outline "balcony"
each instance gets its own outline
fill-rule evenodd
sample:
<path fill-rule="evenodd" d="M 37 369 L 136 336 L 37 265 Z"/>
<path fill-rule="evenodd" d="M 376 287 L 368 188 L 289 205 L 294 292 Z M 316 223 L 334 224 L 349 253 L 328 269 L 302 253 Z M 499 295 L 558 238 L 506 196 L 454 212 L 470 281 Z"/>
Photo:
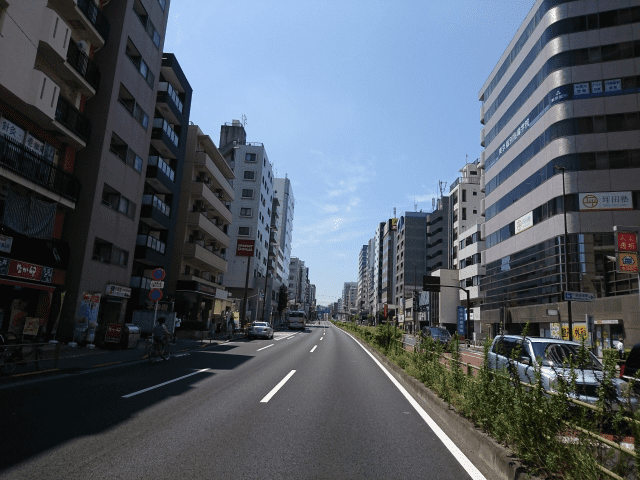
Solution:
<path fill-rule="evenodd" d="M 232 202 L 234 199 L 234 191 L 228 179 L 220 169 L 221 162 L 233 179 L 233 174 L 222 157 L 219 162 L 215 162 L 206 152 L 196 152 L 194 164 L 204 166 L 206 170 L 205 175 L 209 177 L 212 181 L 212 189 L 217 190 L 221 190 L 221 195 L 217 196 L 224 202 Z"/>
<path fill-rule="evenodd" d="M 206 248 L 197 243 L 186 243 L 184 246 L 183 253 L 184 257 L 189 259 L 193 263 L 200 266 L 202 270 L 209 270 L 214 269 L 220 272 L 226 272 L 227 268 L 227 261 L 218 255 L 209 250 L 210 247 Z"/>
<path fill-rule="evenodd" d="M 100 72 L 95 62 L 79 49 L 76 43 L 71 39 L 69 43 L 66 59 L 68 65 L 83 78 L 86 82 L 93 90 L 92 96 L 98 88 L 100 80 Z"/>
<path fill-rule="evenodd" d="M 92 45 L 97 49 L 101 48 L 107 41 L 110 28 L 108 20 L 92 0 L 49 0 L 48 6 L 53 9 L 64 18 L 67 23 L 73 27 L 75 33 Z"/>
<path fill-rule="evenodd" d="M 80 189 L 80 182 L 69 173 L 43 159 L 25 147 L 3 136 L 0 136 L 0 167 L 6 169 L 46 190 L 38 192 L 54 200 L 60 201 L 60 197 L 69 201 L 63 203 L 73 209 L 77 201 Z"/>
<path fill-rule="evenodd" d="M 165 243 L 152 236 L 146 235 L 137 235 L 136 240 L 135 254 L 134 255 L 135 259 L 141 263 L 153 266 L 164 265 L 167 261 L 165 254 L 166 247 Z"/>
<path fill-rule="evenodd" d="M 141 220 L 149 225 L 154 229 L 165 230 L 169 227 L 170 207 L 155 195 L 147 194 L 142 197 L 142 205 L 140 215 Z"/>
<path fill-rule="evenodd" d="M 55 114 L 55 118 L 57 125 L 72 135 L 79 138 L 85 144 L 81 145 L 84 147 L 89 140 L 91 131 L 91 125 L 88 119 L 67 100 L 63 97 L 59 95 Z"/>
<path fill-rule="evenodd" d="M 143 289 L 150 290 L 150 284 L 153 280 L 152 278 L 137 276 L 131 276 L 130 279 L 130 285 L 128 285 L 132 288 L 139 288 Z"/>
<path fill-rule="evenodd" d="M 191 228 L 199 230 L 205 233 L 222 245 L 223 248 L 228 248 L 230 244 L 229 236 L 221 229 L 222 225 L 217 225 L 203 213 L 195 211 L 187 213 L 187 223 Z"/>
<path fill-rule="evenodd" d="M 159 82 L 159 86 L 157 96 L 157 103 L 158 107 L 169 121 L 174 124 L 181 124 L 182 122 L 183 104 L 174 88 L 167 82 Z"/>
<path fill-rule="evenodd" d="M 151 141 L 154 147 L 166 157 L 178 158 L 179 154 L 179 138 L 169 123 L 164 118 L 156 117 L 153 122 Z"/>
<path fill-rule="evenodd" d="M 146 182 L 153 186 L 158 191 L 166 194 L 173 193 L 175 186 L 175 172 L 161 156 L 149 156 L 148 159 L 146 174 Z"/>
<path fill-rule="evenodd" d="M 190 184 L 190 192 L 193 196 L 202 198 L 214 208 L 218 213 L 227 223 L 231 223 L 233 218 L 232 214 L 219 197 L 211 188 L 209 185 L 201 180 L 197 180 Z"/>
<path fill-rule="evenodd" d="M 458 185 L 467 184 L 480 184 L 480 178 L 478 177 L 474 177 L 468 176 L 470 177 L 459 177 L 451 184 L 450 188 L 450 192 L 454 190 Z"/>

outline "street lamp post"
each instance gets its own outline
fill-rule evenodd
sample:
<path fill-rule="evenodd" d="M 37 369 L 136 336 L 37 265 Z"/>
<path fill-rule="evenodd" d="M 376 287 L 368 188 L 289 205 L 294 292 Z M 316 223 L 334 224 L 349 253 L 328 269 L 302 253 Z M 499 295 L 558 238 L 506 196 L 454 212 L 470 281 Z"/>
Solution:
<path fill-rule="evenodd" d="M 566 167 L 554 165 L 554 169 L 558 170 L 562 172 L 563 198 L 563 208 L 564 230 L 564 255 L 565 277 L 565 281 L 564 290 L 565 294 L 570 290 L 569 275 L 568 240 L 567 217 L 567 206 L 565 188 L 565 177 Z M 572 322 L 572 301 L 567 299 L 568 317 L 569 340 L 573 341 Z"/>

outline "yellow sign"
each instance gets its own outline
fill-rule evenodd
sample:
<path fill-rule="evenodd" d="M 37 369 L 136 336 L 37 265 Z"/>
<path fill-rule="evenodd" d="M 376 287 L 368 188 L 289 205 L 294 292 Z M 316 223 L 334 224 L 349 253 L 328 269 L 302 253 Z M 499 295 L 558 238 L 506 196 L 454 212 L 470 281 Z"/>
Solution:
<path fill-rule="evenodd" d="M 579 342 L 583 340 L 588 340 L 588 333 L 587 329 L 586 324 L 573 324 L 573 341 Z M 562 338 L 565 340 L 569 340 L 569 330 L 568 325 L 562 324 Z"/>
<path fill-rule="evenodd" d="M 632 273 L 638 273 L 638 256 L 636 253 L 622 252 L 617 254 L 617 264 L 619 272 Z"/>

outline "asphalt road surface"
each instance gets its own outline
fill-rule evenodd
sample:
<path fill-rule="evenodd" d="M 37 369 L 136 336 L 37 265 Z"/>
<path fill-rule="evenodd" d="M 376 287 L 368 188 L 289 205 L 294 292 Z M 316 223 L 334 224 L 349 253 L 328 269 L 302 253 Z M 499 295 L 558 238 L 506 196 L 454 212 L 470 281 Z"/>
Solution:
<path fill-rule="evenodd" d="M 327 323 L 308 326 L 304 332 L 276 332 L 274 340 L 241 340 L 183 354 L 153 365 L 147 362 L 9 385 L 0 389 L 0 479 L 122 479 L 141 478 L 168 479 L 214 478 L 227 479 L 378 479 L 485 479 L 439 428 L 432 429 L 428 416 L 360 345 L 346 333 Z"/>

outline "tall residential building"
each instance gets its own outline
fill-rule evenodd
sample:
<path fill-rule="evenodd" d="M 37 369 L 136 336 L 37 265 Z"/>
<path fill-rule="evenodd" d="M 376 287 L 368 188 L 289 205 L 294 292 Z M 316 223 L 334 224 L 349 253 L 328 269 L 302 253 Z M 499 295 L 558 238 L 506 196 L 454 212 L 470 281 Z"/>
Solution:
<path fill-rule="evenodd" d="M 368 313 L 366 306 L 366 300 L 368 297 L 368 277 L 367 273 L 368 255 L 368 245 L 363 245 L 359 253 L 358 266 L 358 286 L 356 303 L 356 307 L 359 314 Z"/>
<path fill-rule="evenodd" d="M 84 115 L 85 106 L 96 103 L 95 94 L 110 95 L 109 77 L 113 74 L 96 61 L 96 56 L 103 57 L 108 46 L 117 47 L 119 25 L 110 34 L 113 18 L 108 19 L 93 2 L 22 0 L 0 3 L 0 49 L 2 56 L 0 77 L 0 329 L 22 333 L 25 317 L 38 318 L 40 328 L 52 335 L 61 303 L 68 292 L 65 284 L 73 275 L 69 268 L 70 249 L 68 231 L 69 216 L 86 200 L 81 194 L 91 194 L 94 186 L 90 178 L 85 178 L 76 164 L 89 160 L 76 158 L 77 154 L 85 149 L 91 138 L 99 137 L 99 127 Z M 74 257 L 83 253 L 73 250 Z"/>
<path fill-rule="evenodd" d="M 372 268 L 370 294 L 370 302 L 373 307 L 373 312 L 376 316 L 376 323 L 378 320 L 379 312 L 383 312 L 382 291 L 382 277 L 383 255 L 383 243 L 385 222 L 380 222 L 377 226 L 373 240 L 373 248 L 369 251 L 373 251 L 372 260 Z"/>
<path fill-rule="evenodd" d="M 264 278 L 267 274 L 271 234 L 272 203 L 274 195 L 274 180 L 272 167 L 263 144 L 246 141 L 246 132 L 243 125 L 237 119 L 230 124 L 222 125 L 220 135 L 220 150 L 228 164 L 232 166 L 235 176 L 233 183 L 235 200 L 231 207 L 233 218 L 229 231 L 232 253 L 228 258 L 228 270 L 224 277 L 224 284 L 235 298 L 242 302 L 245 296 L 245 284 L 248 274 L 248 289 L 246 311 L 247 321 L 253 321 L 258 317 L 264 291 Z M 240 256 L 236 255 L 238 244 L 251 240 L 254 245 L 254 257 Z"/>
<path fill-rule="evenodd" d="M 295 201 L 290 180 L 286 177 L 284 178 L 275 178 L 274 183 L 274 196 L 278 199 L 280 206 L 280 213 L 277 226 L 276 238 L 282 257 L 282 277 L 281 282 L 289 276 L 291 254 L 291 250 Z"/>
<path fill-rule="evenodd" d="M 414 303 L 417 294 L 422 291 L 423 282 L 422 280 L 426 270 L 426 223 L 427 213 L 419 212 L 407 212 L 399 218 L 398 225 L 395 254 L 396 258 L 395 279 L 395 304 L 399 305 L 404 304 L 405 308 L 405 330 L 416 331 L 420 328 L 417 312 Z"/>
<path fill-rule="evenodd" d="M 368 240 L 367 248 L 368 252 L 366 270 L 366 279 L 367 285 L 366 290 L 365 307 L 367 311 L 375 317 L 376 309 L 376 304 L 374 297 L 375 269 L 375 257 L 376 253 L 375 242 L 375 237 Z M 373 323 L 375 326 L 375 319 L 374 317 Z"/>
<path fill-rule="evenodd" d="M 480 215 L 481 204 L 484 194 L 480 188 L 480 172 L 477 161 L 466 164 L 460 171 L 462 176 L 457 178 L 450 187 L 449 196 L 450 200 L 453 205 L 452 212 L 453 217 L 452 226 L 451 269 L 458 269 L 458 279 L 460 287 L 468 291 L 473 322 L 470 326 L 472 333 L 478 334 L 482 333 L 480 323 L 480 306 L 482 299 L 479 288 L 481 279 L 484 274 L 484 268 L 481 264 L 481 253 L 484 249 L 484 242 L 480 240 L 481 232 L 481 225 L 484 221 L 484 217 Z M 460 290 L 459 294 L 461 305 L 467 308 L 467 296 L 465 291 Z"/>
<path fill-rule="evenodd" d="M 182 248 L 182 241 L 175 242 L 176 227 L 180 212 L 179 205 L 182 185 L 191 186 L 190 182 L 185 185 L 182 179 L 185 171 L 185 153 L 188 143 L 185 139 L 177 144 L 163 129 L 155 128 L 152 132 L 151 144 L 148 148 L 147 164 L 144 177 L 144 190 L 141 204 L 135 250 L 132 261 L 131 286 L 131 297 L 127 305 L 127 317 L 131 318 L 133 310 L 142 309 L 151 303 L 149 296 L 153 270 L 161 267 L 166 271 L 165 285 L 172 287 L 163 289 L 164 299 L 175 300 L 175 287 L 178 273 L 171 270 L 172 252 Z M 174 55 L 166 52 L 162 57 L 154 117 L 170 123 L 176 131 L 187 132 L 192 95 L 192 89 Z M 115 188 L 105 185 L 106 194 L 102 196 L 104 201 L 109 202 L 113 209 L 118 209 L 119 196 Z M 185 318 L 185 312 L 179 311 L 180 318 Z"/>
<path fill-rule="evenodd" d="M 453 217 L 450 210 L 450 198 L 443 196 L 438 199 L 434 211 L 428 214 L 426 220 L 427 230 L 426 235 L 427 241 L 426 274 L 428 275 L 437 270 L 451 268 L 451 260 L 449 252 L 451 248 L 452 225 Z"/>
<path fill-rule="evenodd" d="M 381 304 L 387 304 L 389 311 L 396 309 L 395 298 L 395 278 L 396 256 L 396 246 L 397 218 L 393 218 L 385 222 L 382 231 L 382 251 L 381 280 Z"/>
<path fill-rule="evenodd" d="M 180 192 L 179 205 L 176 209 L 177 223 L 175 231 L 176 240 L 172 252 L 171 268 L 166 285 L 167 291 L 175 295 L 175 310 L 183 319 L 208 323 L 212 319 L 218 322 L 231 305 L 222 280 L 227 271 L 227 259 L 231 242 L 228 233 L 233 216 L 229 208 L 236 196 L 230 182 L 235 178 L 232 170 L 210 137 L 202 131 L 198 125 L 192 124 L 186 128 L 186 151 L 181 180 L 182 188 Z"/>
<path fill-rule="evenodd" d="M 487 240 L 483 263 L 487 269 L 481 287 L 485 295 L 482 316 L 483 329 L 492 325 L 494 334 L 502 322 L 508 332 L 516 332 L 531 321 L 529 334 L 547 336 L 561 323 L 566 326 L 571 305 L 572 324 L 585 326 L 585 315 L 594 317 L 597 348 L 607 347 L 621 335 L 631 344 L 640 341 L 638 275 L 616 272 L 614 226 L 640 226 L 638 203 L 640 179 L 640 108 L 638 104 L 640 41 L 640 2 L 547 1 L 537 0 L 479 93 L 482 147 L 480 166 L 484 171 L 481 183 L 486 195 L 482 237 Z M 564 290 L 594 294 L 594 302 L 565 302 Z"/>
<path fill-rule="evenodd" d="M 162 48 L 168 15 L 169 2 L 128 0 L 107 3 L 102 10 L 103 16 L 110 25 L 109 40 L 92 58 L 101 72 L 100 87 L 95 96 L 86 103 L 85 113 L 92 125 L 91 138 L 86 147 L 77 153 L 73 171 L 83 182 L 77 206 L 66 217 L 67 227 L 63 235 L 74 253 L 70 258 L 61 325 L 70 327 L 74 320 L 87 320 L 87 298 L 100 299 L 97 323 L 124 322 L 130 295 L 130 280 L 141 213 L 147 208 L 156 209 L 160 215 L 170 216 L 171 193 L 144 196 L 150 139 L 160 134 L 170 136 L 167 144 L 176 159 L 179 154 L 180 141 L 185 141 L 178 125 L 171 126 L 168 119 L 159 117 L 156 108 L 158 82 L 161 72 Z M 52 2 L 74 10 L 75 2 Z M 93 2 L 79 2 L 86 5 Z"/>
<path fill-rule="evenodd" d="M 345 282 L 343 286 L 342 305 L 343 311 L 347 316 L 349 318 L 357 313 L 357 300 L 358 282 Z"/>
<path fill-rule="evenodd" d="M 303 295 L 302 269 L 304 268 L 304 262 L 296 257 L 291 257 L 288 280 L 287 287 L 288 285 L 289 304 L 301 304 Z"/>

